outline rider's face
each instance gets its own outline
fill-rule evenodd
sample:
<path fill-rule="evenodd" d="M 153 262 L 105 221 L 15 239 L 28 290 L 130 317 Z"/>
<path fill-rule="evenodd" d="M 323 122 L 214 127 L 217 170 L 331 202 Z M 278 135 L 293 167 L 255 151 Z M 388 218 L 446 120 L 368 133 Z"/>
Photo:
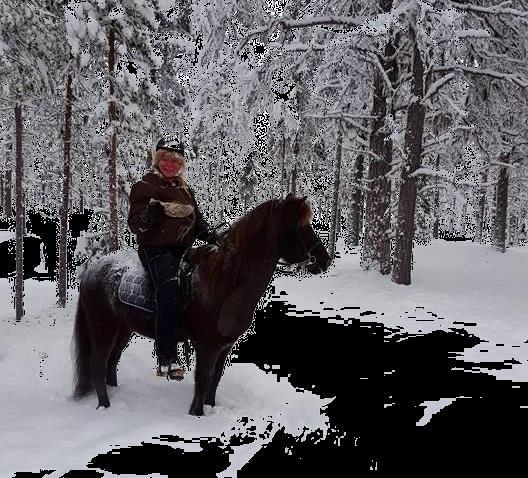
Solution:
<path fill-rule="evenodd" d="M 159 158 L 158 166 L 160 171 L 165 178 L 171 179 L 178 175 L 182 168 L 184 164 L 184 160 L 183 156 L 178 153 L 163 151 Z"/>

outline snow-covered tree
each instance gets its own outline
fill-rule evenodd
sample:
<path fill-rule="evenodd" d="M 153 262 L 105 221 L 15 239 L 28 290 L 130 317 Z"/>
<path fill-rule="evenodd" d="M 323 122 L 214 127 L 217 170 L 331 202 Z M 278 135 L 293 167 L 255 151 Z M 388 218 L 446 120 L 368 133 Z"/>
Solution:
<path fill-rule="evenodd" d="M 103 105 L 107 106 L 108 115 L 105 125 L 107 136 L 107 146 L 109 206 L 108 237 L 106 243 L 111 251 L 119 248 L 118 205 L 118 179 L 117 142 L 119 128 L 147 136 L 153 122 L 152 99 L 157 96 L 158 90 L 152 79 L 152 71 L 162 64 L 161 54 L 153 47 L 154 34 L 159 26 L 158 13 L 159 6 L 156 0 L 132 1 L 100 0 L 86 0 L 81 2 L 72 2 L 66 14 L 68 40 L 71 46 L 73 55 L 83 54 L 95 64 L 91 67 L 98 70 L 99 76 L 106 80 L 105 101 L 98 106 L 100 112 Z M 106 46 L 106 66 L 104 70 L 97 63 L 100 59 L 89 55 L 92 44 L 97 47 Z M 128 137 L 133 145 L 145 155 L 147 148 L 143 141 Z"/>
<path fill-rule="evenodd" d="M 23 307 L 23 238 L 25 226 L 25 202 L 27 191 L 24 176 L 24 113 L 41 103 L 48 93 L 57 89 L 57 72 L 65 62 L 64 48 L 58 37 L 58 19 L 37 0 L 31 0 L 21 3 L 17 1 L 7 0 L 0 5 L 2 21 L 0 33 L 0 66 L 4 101 L 14 108 L 14 122 L 16 161 L 16 183 L 15 187 L 16 205 L 16 263 L 15 296 L 16 317 L 19 321 L 24 314 Z M 37 149 L 38 143 L 34 142 L 32 147 Z"/>

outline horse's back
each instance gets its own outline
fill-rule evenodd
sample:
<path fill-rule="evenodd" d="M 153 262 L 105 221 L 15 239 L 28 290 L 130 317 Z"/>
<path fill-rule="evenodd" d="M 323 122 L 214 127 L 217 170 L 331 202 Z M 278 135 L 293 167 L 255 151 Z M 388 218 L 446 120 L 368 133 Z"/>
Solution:
<path fill-rule="evenodd" d="M 126 249 L 107 254 L 98 258 L 88 265 L 81 278 L 80 289 L 81 294 L 88 291 L 105 290 L 107 297 L 113 297 L 119 285 L 119 283 L 124 272 L 129 269 L 134 269 L 141 270 L 142 266 L 135 250 L 131 249 Z"/>

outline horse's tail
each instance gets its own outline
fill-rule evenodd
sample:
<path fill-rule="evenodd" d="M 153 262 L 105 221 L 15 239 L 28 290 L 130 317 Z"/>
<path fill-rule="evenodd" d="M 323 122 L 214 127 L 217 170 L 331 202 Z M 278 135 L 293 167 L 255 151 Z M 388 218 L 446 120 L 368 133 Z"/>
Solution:
<path fill-rule="evenodd" d="M 79 298 L 74 327 L 73 337 L 74 373 L 74 388 L 73 397 L 76 399 L 81 398 L 89 393 L 93 388 L 90 366 L 91 344 L 89 332 L 84 309 Z"/>

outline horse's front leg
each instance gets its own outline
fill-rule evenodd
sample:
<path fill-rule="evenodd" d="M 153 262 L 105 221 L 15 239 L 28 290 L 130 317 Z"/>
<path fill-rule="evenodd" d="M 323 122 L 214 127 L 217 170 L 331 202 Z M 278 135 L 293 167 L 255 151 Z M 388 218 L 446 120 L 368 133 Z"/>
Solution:
<path fill-rule="evenodd" d="M 216 393 L 218 385 L 224 370 L 225 363 L 233 345 L 229 345 L 221 352 L 218 358 L 216 363 L 213 377 L 208 391 L 207 392 L 204 403 L 214 407 L 216 403 Z"/>
<path fill-rule="evenodd" d="M 196 347 L 196 360 L 195 383 L 195 391 L 193 400 L 189 412 L 189 414 L 196 416 L 203 416 L 203 407 L 206 395 L 210 387 L 213 377 L 216 363 L 220 354 L 220 349 L 216 348 L 212 349 L 203 347 Z"/>

